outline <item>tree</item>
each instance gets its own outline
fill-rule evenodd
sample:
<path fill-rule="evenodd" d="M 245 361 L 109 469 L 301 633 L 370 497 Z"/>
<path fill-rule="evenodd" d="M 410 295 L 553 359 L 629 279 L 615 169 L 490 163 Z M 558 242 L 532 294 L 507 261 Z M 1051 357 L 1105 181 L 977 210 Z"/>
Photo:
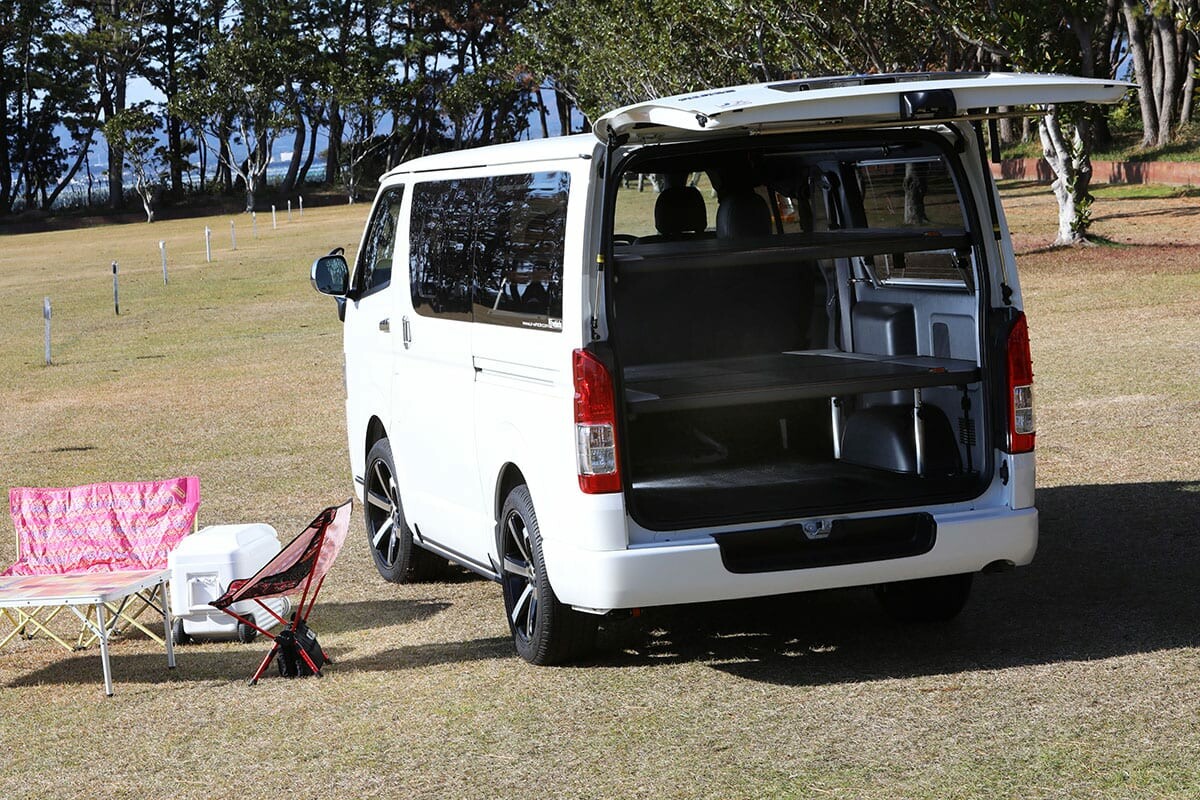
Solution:
<path fill-rule="evenodd" d="M 150 0 L 65 0 L 68 12 L 65 23 L 71 32 L 66 43 L 91 61 L 92 90 L 97 98 L 99 107 L 105 121 L 112 119 L 126 108 L 128 82 L 144 62 L 151 7 Z M 109 203 L 114 210 L 124 208 L 123 155 L 119 143 L 107 142 Z"/>
<path fill-rule="evenodd" d="M 1195 88 L 1196 61 L 1200 51 L 1200 2 L 1193 0 L 1121 0 L 1121 9 L 1129 44 L 1129 50 L 1134 76 L 1139 84 L 1139 107 L 1143 127 L 1142 147 L 1163 146 L 1170 142 L 1175 132 L 1174 121 L 1189 122 L 1191 118 Z"/>
<path fill-rule="evenodd" d="M 172 102 L 179 93 L 184 76 L 193 69 L 199 54 L 200 25 L 194 21 L 201 19 L 200 0 L 154 0 L 148 30 L 146 51 L 148 59 L 143 72 L 148 81 L 163 94 L 167 101 L 164 107 L 167 144 L 166 155 L 171 191 L 177 195 L 183 192 L 183 177 L 189 151 L 184 139 L 185 120 L 171 110 Z"/>
<path fill-rule="evenodd" d="M 158 195 L 161 191 L 164 172 L 164 152 L 158 143 L 157 134 L 161 127 L 158 119 L 151 111 L 151 103 L 144 102 L 123 110 L 105 123 L 103 129 L 106 139 L 118 143 L 124 155 L 124 161 L 134 177 L 136 191 L 142 201 L 148 223 L 153 222 Z"/>
<path fill-rule="evenodd" d="M 1095 54 L 1109 47 L 1104 35 L 1111 37 L 1115 15 L 1113 0 L 1071 0 L 1037 5 L 997 7 L 988 0 L 944 6 L 934 0 L 929 7 L 952 22 L 959 38 L 982 49 L 1004 64 L 1025 71 L 1096 75 L 1099 60 Z M 1092 114 L 1084 109 L 1049 106 L 1039 120 L 1039 132 L 1045 158 L 1055 176 L 1052 185 L 1058 204 L 1059 223 L 1055 246 L 1086 244 L 1090 219 L 1090 183 L 1092 172 L 1090 153 L 1093 142 Z"/>
<path fill-rule="evenodd" d="M 236 133 L 235 143 L 244 153 L 244 159 L 236 156 L 232 147 L 223 145 L 217 155 L 224 167 L 245 185 L 246 212 L 255 210 L 257 197 L 264 189 L 274 139 L 287 122 L 283 112 L 286 88 L 289 83 L 294 43 L 287 9 L 262 0 L 244 0 L 242 15 L 205 54 L 196 75 L 188 82 L 172 107 L 174 112 L 223 144 L 231 127 Z"/>
<path fill-rule="evenodd" d="M 49 209 L 72 180 L 88 156 L 100 112 L 87 87 L 91 64 L 79 54 L 53 22 L 63 11 L 57 2 L 33 2 L 21 0 L 0 9 L 0 188 L 0 213 L 11 213 L 15 206 Z M 65 148 L 59 138 L 59 131 L 66 129 Z"/>

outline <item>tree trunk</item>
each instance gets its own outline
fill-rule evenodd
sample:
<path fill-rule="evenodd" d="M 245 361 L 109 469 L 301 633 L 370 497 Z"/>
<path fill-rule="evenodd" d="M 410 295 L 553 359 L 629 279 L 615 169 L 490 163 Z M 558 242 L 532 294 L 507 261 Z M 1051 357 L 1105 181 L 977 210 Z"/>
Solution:
<path fill-rule="evenodd" d="M 925 203 L 925 196 L 927 189 L 927 165 L 910 162 L 905 165 L 905 173 L 903 184 L 905 200 L 904 221 L 906 225 L 923 225 L 929 222 L 926 212 Z"/>
<path fill-rule="evenodd" d="M 1157 109 L 1153 94 L 1153 74 L 1148 55 L 1144 29 L 1140 20 L 1142 9 L 1140 0 L 1123 0 L 1122 7 L 1126 24 L 1130 53 L 1133 63 L 1134 76 L 1138 83 L 1138 96 L 1143 132 L 1140 147 L 1145 148 L 1153 146 L 1158 129 Z"/>
<path fill-rule="evenodd" d="M 320 126 L 319 115 L 314 114 L 311 120 L 311 128 L 309 132 L 309 141 L 307 153 L 303 164 L 299 172 L 296 182 L 297 186 L 303 186 L 307 181 L 307 176 L 311 167 L 316 154 L 316 142 Z"/>
<path fill-rule="evenodd" d="M 1189 34 L 1185 51 L 1186 76 L 1182 93 L 1182 106 L 1179 121 L 1181 126 L 1191 124 L 1194 105 L 1195 83 L 1196 70 L 1189 67 L 1197 58 L 1197 42 L 1194 34 Z"/>
<path fill-rule="evenodd" d="M 108 161 L 108 176 L 109 206 L 114 210 L 123 210 L 125 207 L 123 173 L 124 150 L 119 143 L 109 140 L 107 149 Z"/>
<path fill-rule="evenodd" d="M 340 169 L 341 138 L 343 134 L 343 121 L 338 103 L 336 99 L 330 102 L 328 113 L 328 124 L 329 134 L 325 170 L 325 182 L 332 185 L 337 182 Z"/>
<path fill-rule="evenodd" d="M 143 207 L 147 217 L 147 223 L 152 223 L 154 220 L 154 188 L 152 184 L 147 183 L 143 177 L 139 174 L 135 187 L 138 194 L 142 201 Z"/>
<path fill-rule="evenodd" d="M 208 147 L 206 138 L 202 133 L 197 136 L 197 149 L 200 191 L 204 193 L 207 183 L 207 163 Z"/>
<path fill-rule="evenodd" d="M 548 115 L 541 86 L 536 91 L 536 96 L 537 106 L 542 134 L 542 138 L 549 138 L 548 121 Z"/>
<path fill-rule="evenodd" d="M 1051 186 L 1059 206 L 1058 234 L 1053 244 L 1057 246 L 1088 244 L 1087 230 L 1090 225 L 1090 206 L 1092 199 L 1089 191 L 1092 169 L 1088 150 L 1087 117 L 1082 114 L 1074 121 L 1064 119 L 1056 107 L 1050 106 L 1039 122 L 1039 133 L 1045 157 L 1055 176 Z M 1064 130 L 1064 123 L 1069 128 L 1070 141 Z"/>
<path fill-rule="evenodd" d="M 166 73 L 166 89 L 165 94 L 168 108 L 178 92 L 177 62 L 176 21 L 177 10 L 173 1 L 164 15 L 163 45 L 166 61 L 164 65 Z M 168 148 L 167 160 L 169 168 L 171 193 L 181 196 L 183 189 L 182 121 L 168 109 L 166 116 Z"/>
<path fill-rule="evenodd" d="M 556 89 L 555 92 L 555 98 L 556 108 L 559 120 L 560 130 L 560 135 L 568 135 L 571 133 L 570 108 L 570 102 L 564 93 Z"/>
<path fill-rule="evenodd" d="M 123 210 L 126 206 L 124 194 L 124 148 L 119 141 L 115 142 L 110 140 L 108 144 L 108 168 L 109 204 L 113 210 Z M 126 89 L 127 79 L 124 73 L 114 76 L 110 99 L 110 107 L 106 121 L 126 109 Z"/>
<path fill-rule="evenodd" d="M 8 108 L 9 96 L 8 90 L 4 82 L 8 70 L 0 70 L 0 215 L 6 215 L 11 213 L 12 197 L 12 173 L 8 147 L 10 125 Z"/>
<path fill-rule="evenodd" d="M 303 157 L 307 131 L 304 118 L 302 113 L 297 112 L 295 117 L 296 133 L 293 143 L 293 149 L 288 169 L 281 184 L 280 190 L 285 194 L 291 193 L 295 188 L 300 165 Z"/>
<path fill-rule="evenodd" d="M 234 158 L 229 142 L 230 134 L 227 127 L 220 132 L 219 141 L 219 150 L 214 178 L 214 183 L 223 184 L 225 193 L 233 193 L 234 185 L 232 166 Z"/>
<path fill-rule="evenodd" d="M 1171 139 L 1175 99 L 1177 94 L 1178 74 L 1178 54 L 1176 44 L 1176 35 L 1172 5 L 1167 4 L 1164 12 L 1160 14 L 1156 13 L 1153 22 L 1162 71 L 1162 76 L 1158 107 L 1158 127 L 1156 143 L 1160 146 L 1168 145 Z"/>

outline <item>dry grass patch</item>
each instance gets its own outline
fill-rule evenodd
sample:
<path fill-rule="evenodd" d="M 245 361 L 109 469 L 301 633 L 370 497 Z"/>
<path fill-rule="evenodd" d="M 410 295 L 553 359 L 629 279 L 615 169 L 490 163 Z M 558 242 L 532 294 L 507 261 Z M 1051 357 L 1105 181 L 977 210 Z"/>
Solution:
<path fill-rule="evenodd" d="M 982 578 L 963 617 L 942 628 L 900 628 L 881 616 L 868 592 L 854 590 L 652 611 L 638 621 L 605 624 L 602 653 L 591 663 L 562 669 L 531 669 L 512 654 L 496 586 L 467 576 L 434 585 L 391 586 L 374 576 L 359 522 L 329 580 L 313 624 L 336 661 L 323 680 L 245 682 L 263 647 L 211 642 L 180 649 L 178 670 L 167 673 L 159 647 L 135 637 L 114 644 L 115 698 L 103 698 L 96 650 L 72 656 L 40 640 L 0 650 L 0 744 L 11 757 L 0 777 L 2 796 L 40 798 L 84 791 L 100 797 L 429 797 L 883 798 L 1192 797 L 1200 780 L 1197 746 L 1200 544 L 1193 534 L 1200 510 L 1198 281 L 1193 249 L 1149 245 L 1032 253 L 1053 239 L 1053 200 L 1023 189 L 1008 204 L 1019 242 L 1038 381 L 1042 545 L 1035 565 L 1012 575 Z M 252 241 L 240 216 L 238 253 L 220 247 L 229 218 L 213 218 L 216 263 L 203 263 L 203 219 L 6 238 L 0 257 L 0 316 L 10 324 L 0 366 L 8 379 L 0 390 L 0 483 L 49 485 L 198 473 L 203 487 L 202 523 L 266 520 L 290 536 L 319 508 L 348 495 L 339 328 L 331 303 L 306 286 L 309 260 L 337 244 L 353 250 L 366 208 L 315 210 Z M 1200 219 L 1176 201 L 1098 201 L 1097 228 L 1114 241 L 1200 244 Z M 55 299 L 55 367 L 41 367 L 41 297 Z M 110 260 L 122 263 L 122 317 L 112 314 Z M 163 288 L 156 255 L 160 237 L 172 253 L 171 285 Z M 11 524 L 0 519 L 0 558 L 11 558 Z M 97 764 L 97 753 L 108 747 L 126 754 Z"/>

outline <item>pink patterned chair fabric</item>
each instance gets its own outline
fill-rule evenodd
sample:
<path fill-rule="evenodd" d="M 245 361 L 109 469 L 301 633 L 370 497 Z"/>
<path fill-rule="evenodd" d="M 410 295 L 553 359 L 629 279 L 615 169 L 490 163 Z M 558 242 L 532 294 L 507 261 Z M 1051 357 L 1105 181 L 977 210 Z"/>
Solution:
<path fill-rule="evenodd" d="M 69 488 L 14 488 L 10 490 L 10 511 L 17 537 L 17 561 L 0 576 L 45 575 L 166 569 L 168 555 L 193 528 L 200 501 L 198 477 L 186 477 L 156 482 L 95 484 Z"/>

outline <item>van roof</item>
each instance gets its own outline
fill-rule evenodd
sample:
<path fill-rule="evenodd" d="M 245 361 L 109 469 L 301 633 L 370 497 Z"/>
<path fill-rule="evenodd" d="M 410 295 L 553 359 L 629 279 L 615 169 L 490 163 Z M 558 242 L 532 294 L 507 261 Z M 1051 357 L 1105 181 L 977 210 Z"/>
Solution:
<path fill-rule="evenodd" d="M 529 140 L 433 154 L 417 158 L 403 163 L 385 174 L 385 178 L 406 174 L 434 171 L 462 169 L 495 165 L 529 163 L 591 156 L 599 145 L 597 139 L 588 133 Z"/>
<path fill-rule="evenodd" d="M 961 72 L 957 73 L 904 73 L 884 75 L 861 75 L 781 81 L 706 90 L 633 104 L 607 113 L 596 121 L 592 132 L 602 141 L 627 135 L 630 142 L 654 142 L 696 139 L 722 135 L 789 130 L 826 129 L 837 126 L 916 125 L 1000 116 L 999 107 L 1022 108 L 1072 102 L 1117 103 L 1132 85 L 1124 81 L 1092 79 L 1050 74 Z"/>

